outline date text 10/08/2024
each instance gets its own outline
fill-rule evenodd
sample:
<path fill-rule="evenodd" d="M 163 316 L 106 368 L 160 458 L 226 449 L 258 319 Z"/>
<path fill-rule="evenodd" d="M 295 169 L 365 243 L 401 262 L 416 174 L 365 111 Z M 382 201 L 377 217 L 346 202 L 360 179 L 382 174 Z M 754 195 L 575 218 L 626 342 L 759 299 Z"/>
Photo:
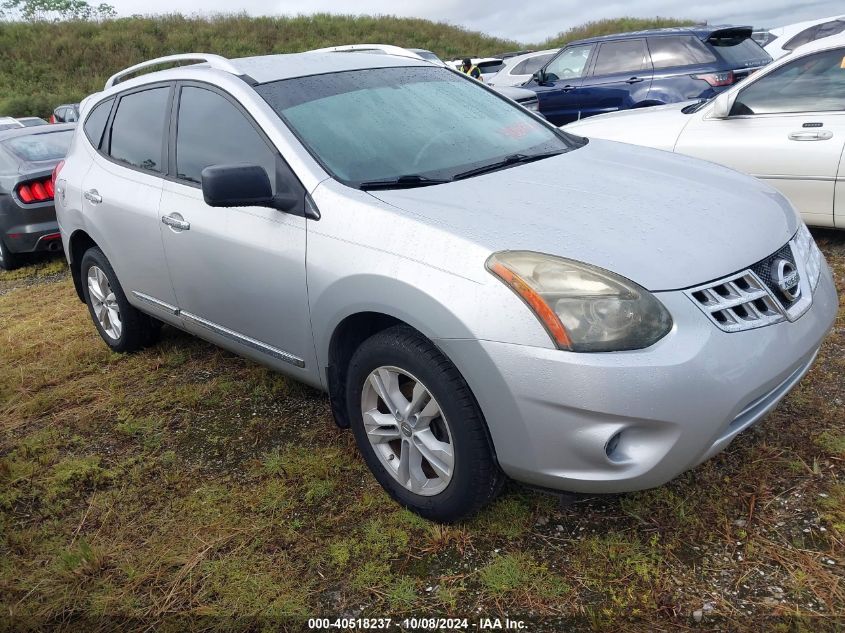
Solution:
<path fill-rule="evenodd" d="M 426 631 L 455 630 L 499 630 L 522 631 L 527 630 L 527 623 L 522 620 L 512 620 L 508 618 L 480 618 L 473 620 L 466 618 L 429 618 L 421 617 L 400 619 L 386 618 L 309 618 L 308 623 L 308 628 L 314 630 L 382 630 L 394 628 L 407 631 L 421 630 Z"/>

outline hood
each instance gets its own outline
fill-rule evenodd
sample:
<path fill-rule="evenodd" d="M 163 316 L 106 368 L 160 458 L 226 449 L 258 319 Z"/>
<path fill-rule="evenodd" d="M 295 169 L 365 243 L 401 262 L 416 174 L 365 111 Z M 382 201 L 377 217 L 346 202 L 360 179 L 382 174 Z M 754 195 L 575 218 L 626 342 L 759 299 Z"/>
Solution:
<path fill-rule="evenodd" d="M 412 215 L 414 219 L 457 234 L 493 252 L 501 250 L 529 250 L 557 255 L 596 265 L 626 277 L 652 291 L 685 288 L 725 276 L 756 263 L 784 245 L 799 227 L 796 213 L 783 195 L 757 180 L 711 163 L 650 149 L 603 141 L 592 141 L 580 149 L 555 157 L 452 183 L 412 189 L 370 192 L 376 197 Z"/>
<path fill-rule="evenodd" d="M 590 138 L 601 138 L 672 151 L 681 132 L 695 114 L 684 114 L 681 109 L 695 102 L 685 102 L 639 109 L 631 109 L 594 116 L 562 126 L 564 131 Z"/>

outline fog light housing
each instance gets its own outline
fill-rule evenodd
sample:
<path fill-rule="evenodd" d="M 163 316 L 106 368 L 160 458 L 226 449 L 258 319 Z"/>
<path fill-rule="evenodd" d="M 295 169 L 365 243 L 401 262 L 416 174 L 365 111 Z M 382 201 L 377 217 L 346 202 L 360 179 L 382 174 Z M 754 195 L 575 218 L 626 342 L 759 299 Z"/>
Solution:
<path fill-rule="evenodd" d="M 617 448 L 618 448 L 622 433 L 622 431 L 618 431 L 608 440 L 605 446 L 605 452 L 608 458 L 612 461 L 620 461 L 620 456 L 616 454 Z"/>

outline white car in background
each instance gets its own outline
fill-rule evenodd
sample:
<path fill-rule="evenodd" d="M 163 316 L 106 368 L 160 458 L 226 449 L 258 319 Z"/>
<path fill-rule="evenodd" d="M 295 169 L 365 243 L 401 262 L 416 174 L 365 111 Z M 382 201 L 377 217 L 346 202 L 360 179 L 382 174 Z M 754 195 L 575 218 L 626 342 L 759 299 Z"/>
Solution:
<path fill-rule="evenodd" d="M 778 189 L 788 197 L 808 225 L 845 228 L 845 34 L 805 45 L 791 54 L 769 65 L 709 101 L 691 102 L 600 115 L 566 125 L 565 130 L 581 136 L 608 139 L 657 148 L 713 161 L 753 175 Z"/>
<path fill-rule="evenodd" d="M 774 59 L 778 59 L 799 47 L 814 41 L 836 35 L 845 31 L 845 15 L 840 15 L 805 21 L 756 33 L 754 38 Z"/>
<path fill-rule="evenodd" d="M 8 117 L 0 116 L 0 130 L 14 129 L 19 128 L 25 127 L 23 123 L 12 117 Z"/>
<path fill-rule="evenodd" d="M 500 58 L 471 58 L 472 64 L 478 67 L 482 74 L 482 79 L 486 82 L 503 68 L 505 61 Z M 463 59 L 457 59 L 445 62 L 446 66 L 460 71 L 463 63 Z"/>
<path fill-rule="evenodd" d="M 544 66 L 552 57 L 558 53 L 559 49 L 552 49 L 541 51 L 537 51 L 504 59 L 504 67 L 487 80 L 490 85 L 501 86 L 520 86 L 530 80 L 535 72 Z"/>

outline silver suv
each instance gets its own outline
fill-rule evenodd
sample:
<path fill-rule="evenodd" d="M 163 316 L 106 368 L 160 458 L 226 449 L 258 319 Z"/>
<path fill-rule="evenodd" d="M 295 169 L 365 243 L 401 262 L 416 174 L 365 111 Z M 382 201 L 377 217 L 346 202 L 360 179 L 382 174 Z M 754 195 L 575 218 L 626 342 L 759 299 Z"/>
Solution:
<path fill-rule="evenodd" d="M 206 54 L 157 59 L 121 72 L 85 101 L 70 152 L 55 174 L 59 223 L 75 286 L 105 343 L 120 353 L 152 344 L 162 323 L 173 325 L 327 392 L 338 425 L 352 428 L 364 459 L 381 485 L 398 501 L 431 520 L 452 521 L 470 514 L 495 497 L 505 475 L 536 486 L 569 491 L 618 492 L 658 486 L 718 452 L 772 409 L 809 369 L 838 309 L 831 273 L 808 231 L 782 194 L 751 178 L 709 163 L 657 151 L 568 135 L 465 75 L 424 61 L 386 55 L 309 53 L 230 60 Z M 127 78 L 156 64 L 176 61 L 203 62 Z"/>

